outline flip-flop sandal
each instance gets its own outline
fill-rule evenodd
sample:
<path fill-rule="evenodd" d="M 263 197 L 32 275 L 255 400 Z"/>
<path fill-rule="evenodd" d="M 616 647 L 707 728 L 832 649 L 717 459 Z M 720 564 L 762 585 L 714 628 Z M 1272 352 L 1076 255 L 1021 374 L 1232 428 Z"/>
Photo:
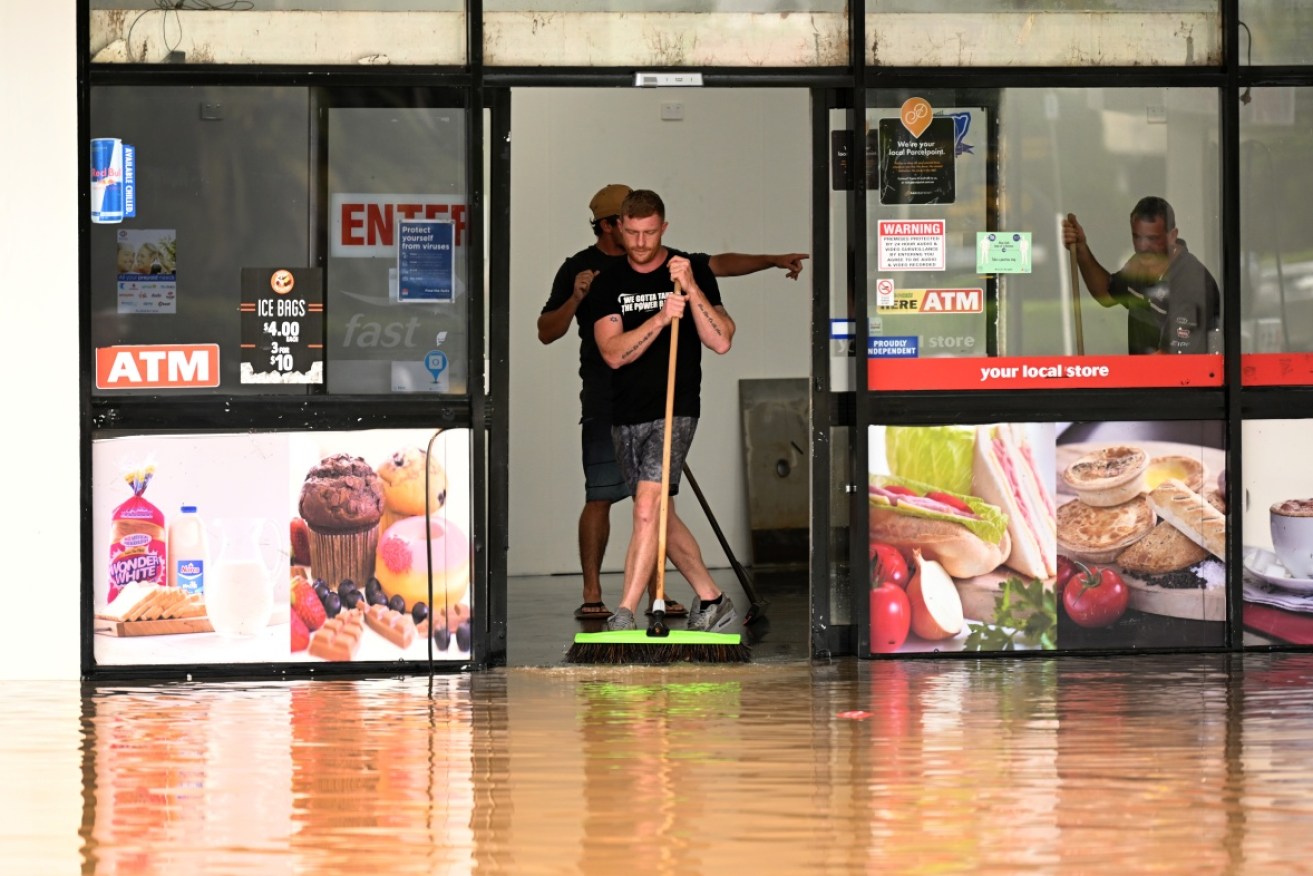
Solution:
<path fill-rule="evenodd" d="M 682 617 L 687 617 L 689 613 L 687 607 L 674 600 L 666 600 L 665 616 L 677 618 Z M 652 616 L 652 610 L 650 606 L 646 611 L 647 616 Z"/>
<path fill-rule="evenodd" d="M 583 602 L 576 610 L 574 614 L 575 618 L 580 620 L 597 619 L 605 619 L 610 617 L 614 613 L 601 602 Z"/>

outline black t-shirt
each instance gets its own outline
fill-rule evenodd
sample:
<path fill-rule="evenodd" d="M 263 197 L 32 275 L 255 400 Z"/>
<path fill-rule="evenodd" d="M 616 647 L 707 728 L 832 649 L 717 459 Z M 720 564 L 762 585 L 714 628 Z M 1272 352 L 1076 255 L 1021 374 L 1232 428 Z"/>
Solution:
<path fill-rule="evenodd" d="M 593 296 L 590 286 L 590 294 L 584 297 L 575 315 L 580 341 L 580 355 L 579 374 L 582 382 L 580 396 L 583 420 L 600 419 L 610 422 L 612 369 L 602 359 L 596 344 L 590 307 Z M 546 313 L 559 309 L 572 296 L 575 278 L 584 270 L 604 272 L 607 268 L 626 263 L 625 255 L 612 256 L 605 253 L 594 244 L 567 258 L 557 270 L 549 297 L 541 312 Z M 710 275 L 709 254 L 696 253 L 688 256 L 696 265 L 700 263 Z"/>
<path fill-rule="evenodd" d="M 641 325 L 663 307 L 666 295 L 674 288 L 665 262 L 649 273 L 636 272 L 627 261 L 596 277 L 588 297 L 590 317 L 595 320 L 614 314 L 620 316 L 624 331 L 629 331 Z M 664 420 L 671 332 L 668 326 L 637 360 L 612 371 L 613 424 L 624 425 Z M 690 311 L 680 321 L 673 412 L 676 416 L 700 417 L 701 345 Z M 718 286 L 707 262 L 694 258 L 692 262 L 695 281 L 713 308 L 722 304 Z M 689 257 L 684 253 L 668 248 L 667 258 L 678 255 Z"/>
<path fill-rule="evenodd" d="M 599 417 L 609 418 L 611 370 L 602 359 L 596 344 L 591 320 L 585 314 L 592 292 L 590 286 L 590 294 L 583 299 L 575 315 L 580 341 L 580 358 L 579 373 L 582 383 L 580 396 L 584 420 Z M 551 293 L 541 312 L 546 313 L 559 309 L 572 296 L 575 279 L 579 273 L 585 270 L 603 271 L 626 261 L 623 255 L 614 256 L 604 253 L 595 244 L 568 257 L 558 270 L 553 282 Z"/>

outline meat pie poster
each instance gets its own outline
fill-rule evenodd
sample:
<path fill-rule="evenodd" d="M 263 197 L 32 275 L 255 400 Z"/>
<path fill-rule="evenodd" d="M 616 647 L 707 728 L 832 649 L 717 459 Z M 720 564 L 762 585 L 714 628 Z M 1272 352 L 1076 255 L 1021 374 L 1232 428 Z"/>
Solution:
<path fill-rule="evenodd" d="M 1056 535 L 1059 559 L 1059 648 L 1070 649 L 1181 647 L 1220 647 L 1225 645 L 1227 512 L 1228 501 L 1223 423 L 1216 421 L 1066 423 L 1056 435 L 1057 491 Z"/>
<path fill-rule="evenodd" d="M 963 651 L 1043 650 L 1058 647 L 1055 584 L 1058 570 L 1054 532 L 1054 434 L 1052 424 L 1000 424 L 972 426 L 871 427 L 868 497 L 871 568 L 870 652 L 879 653 L 922 651 Z"/>

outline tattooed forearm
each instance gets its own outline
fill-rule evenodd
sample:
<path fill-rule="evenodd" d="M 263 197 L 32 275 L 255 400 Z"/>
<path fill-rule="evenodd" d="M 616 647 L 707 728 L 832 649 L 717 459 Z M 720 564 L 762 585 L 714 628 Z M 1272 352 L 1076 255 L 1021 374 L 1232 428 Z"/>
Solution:
<path fill-rule="evenodd" d="M 627 350 L 621 355 L 621 360 L 626 362 L 642 352 L 650 343 L 655 334 L 649 329 L 647 333 L 640 338 Z"/>
<path fill-rule="evenodd" d="M 696 305 L 711 329 L 718 335 L 723 336 L 724 332 L 714 311 L 710 309 L 706 303 L 699 301 Z"/>

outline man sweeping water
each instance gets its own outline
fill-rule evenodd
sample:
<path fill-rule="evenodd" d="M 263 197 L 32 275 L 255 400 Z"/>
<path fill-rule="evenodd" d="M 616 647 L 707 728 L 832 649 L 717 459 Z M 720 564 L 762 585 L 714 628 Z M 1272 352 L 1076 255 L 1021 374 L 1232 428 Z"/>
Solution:
<path fill-rule="evenodd" d="M 704 263 L 692 263 L 686 255 L 661 244 L 667 225 L 663 200 L 653 190 L 635 190 L 622 201 L 620 218 L 627 256 L 623 264 L 598 276 L 589 298 L 594 337 L 604 360 L 613 370 L 613 439 L 619 464 L 633 497 L 633 530 L 625 561 L 624 589 L 620 606 L 606 624 L 609 631 L 636 629 L 635 612 L 655 571 L 660 545 L 696 593 L 687 624 L 689 631 L 717 632 L 729 628 L 738 618 L 731 599 L 714 584 L 695 538 L 675 512 L 672 499 L 662 508 L 663 471 L 668 480 L 670 498 L 677 494 L 680 474 L 700 417 L 701 347 L 723 354 L 730 350 L 736 326 L 723 306 L 716 280 Z M 677 336 L 668 469 L 663 463 L 671 334 Z M 672 333 L 671 326 L 683 318 L 693 330 Z M 663 541 L 660 530 L 662 510 L 667 518 Z"/>

